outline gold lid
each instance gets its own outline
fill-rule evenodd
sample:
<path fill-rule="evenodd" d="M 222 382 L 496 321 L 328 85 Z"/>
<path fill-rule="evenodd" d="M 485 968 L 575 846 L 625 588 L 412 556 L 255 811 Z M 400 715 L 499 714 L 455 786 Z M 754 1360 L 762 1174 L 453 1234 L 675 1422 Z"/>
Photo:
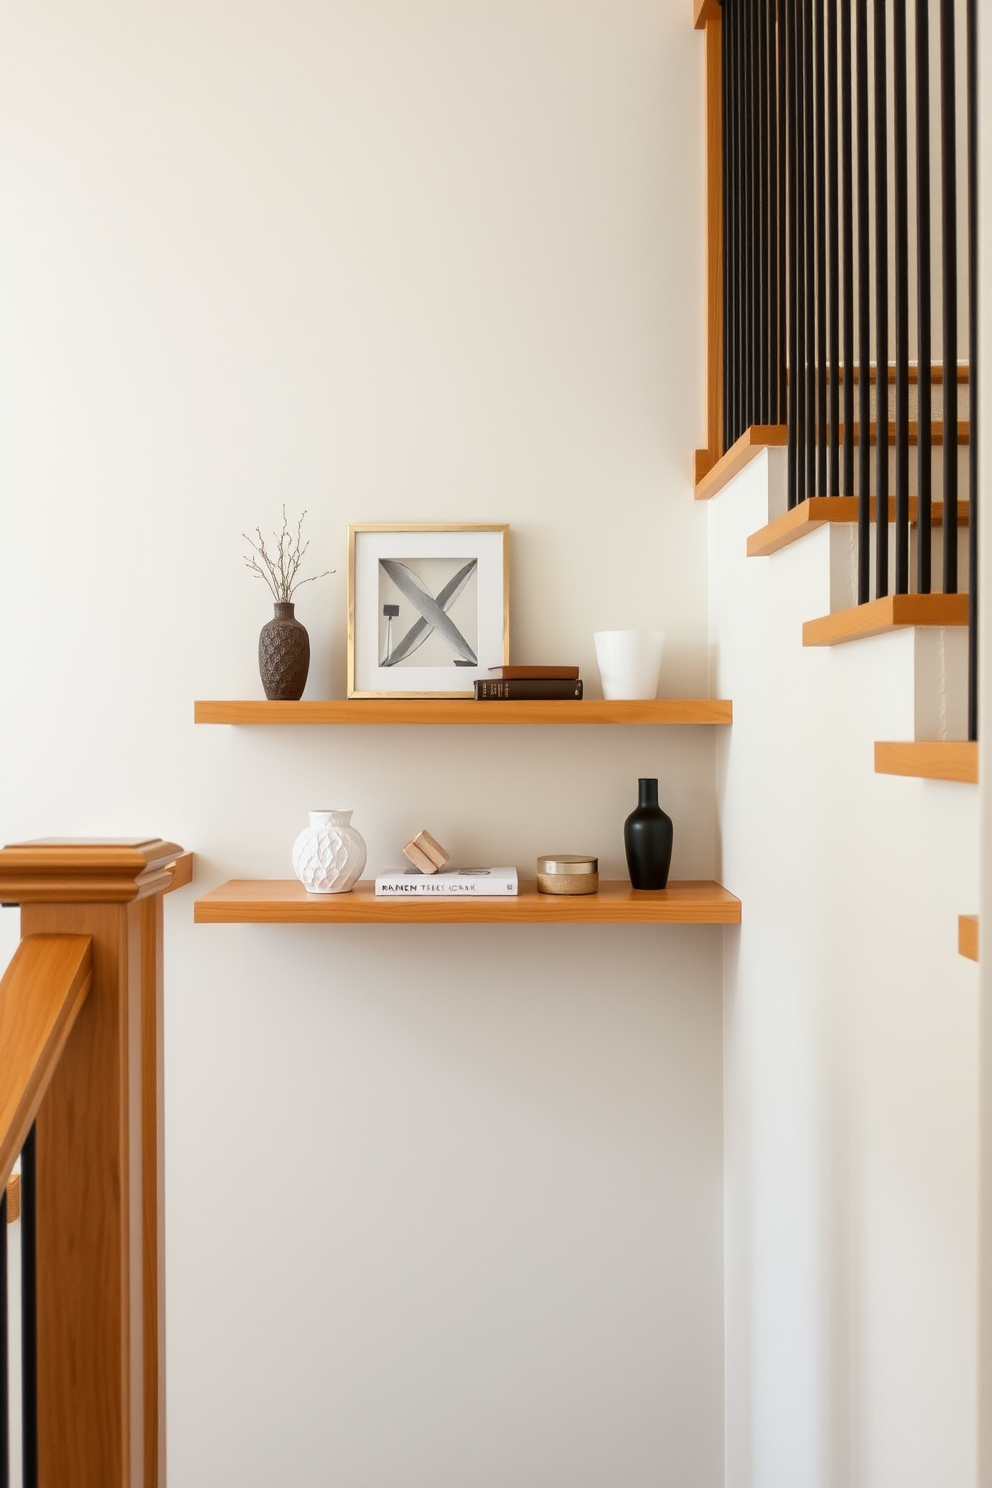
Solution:
<path fill-rule="evenodd" d="M 537 857 L 537 874 L 560 875 L 566 874 L 579 875 L 598 874 L 598 856 L 557 854 Z"/>

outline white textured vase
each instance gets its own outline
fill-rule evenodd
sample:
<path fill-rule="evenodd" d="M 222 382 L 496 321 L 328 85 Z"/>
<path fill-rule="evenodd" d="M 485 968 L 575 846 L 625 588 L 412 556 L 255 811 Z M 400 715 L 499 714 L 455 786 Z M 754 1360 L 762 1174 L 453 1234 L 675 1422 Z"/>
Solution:
<path fill-rule="evenodd" d="M 349 892 L 360 876 L 366 861 L 366 844 L 359 832 L 350 825 L 352 810 L 310 810 L 309 825 L 297 838 L 293 848 L 293 865 L 296 875 L 309 893 L 322 894 Z"/>

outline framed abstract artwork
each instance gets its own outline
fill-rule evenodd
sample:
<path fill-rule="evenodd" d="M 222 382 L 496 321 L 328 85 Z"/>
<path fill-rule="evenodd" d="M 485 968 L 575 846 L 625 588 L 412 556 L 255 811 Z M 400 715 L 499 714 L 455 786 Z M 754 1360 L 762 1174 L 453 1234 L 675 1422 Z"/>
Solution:
<path fill-rule="evenodd" d="M 357 698 L 474 697 L 474 681 L 509 661 L 508 566 L 509 526 L 421 524 L 408 526 L 358 525 L 349 527 L 348 697 Z"/>

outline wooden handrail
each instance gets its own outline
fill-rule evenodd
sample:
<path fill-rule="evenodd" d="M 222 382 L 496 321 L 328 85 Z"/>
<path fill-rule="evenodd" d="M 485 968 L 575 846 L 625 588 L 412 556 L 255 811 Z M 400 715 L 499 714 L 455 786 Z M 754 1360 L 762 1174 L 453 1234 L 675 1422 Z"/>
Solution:
<path fill-rule="evenodd" d="M 191 851 L 180 855 L 168 868 L 170 875 L 170 882 L 163 892 L 169 893 L 192 882 L 194 874 L 194 855 Z"/>
<path fill-rule="evenodd" d="M 5 1185 L 36 1116 L 70 1032 L 92 983 L 92 941 L 86 935 L 35 935 L 22 939 L 0 984 L 0 1189 Z"/>
<path fill-rule="evenodd" d="M 694 0 L 694 27 L 705 34 L 706 107 L 706 232 L 705 237 L 706 325 L 707 447 L 695 451 L 694 484 L 698 484 L 724 454 L 723 409 L 724 308 L 723 303 L 723 220 L 722 9 L 717 0 Z"/>
<path fill-rule="evenodd" d="M 192 877 L 192 857 L 172 842 L 138 838 L 97 841 L 49 839 L 0 849 L 0 903 L 20 904 L 22 943 L 0 988 L 0 1145 L 0 1172 L 5 1176 L 34 1116 L 36 1163 L 36 1241 L 38 1460 L 40 1488 L 165 1488 L 162 1046 L 162 896 Z M 76 947 L 77 976 L 69 979 L 66 946 Z M 62 980 L 41 964 L 55 956 Z"/>

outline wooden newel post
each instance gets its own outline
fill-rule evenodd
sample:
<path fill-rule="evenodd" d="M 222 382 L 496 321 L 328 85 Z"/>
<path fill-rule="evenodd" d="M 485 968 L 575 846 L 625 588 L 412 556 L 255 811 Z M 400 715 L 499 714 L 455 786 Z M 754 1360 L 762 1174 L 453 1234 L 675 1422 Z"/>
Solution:
<path fill-rule="evenodd" d="M 189 861 L 178 846 L 159 840 L 119 839 L 103 841 L 48 840 L 12 845 L 0 850 L 0 902 L 21 904 L 21 937 L 45 932 L 92 937 L 92 985 L 36 1117 L 37 1189 L 38 1424 L 39 1488 L 164 1488 L 164 1395 L 162 1143 L 162 894 L 189 878 Z"/>

